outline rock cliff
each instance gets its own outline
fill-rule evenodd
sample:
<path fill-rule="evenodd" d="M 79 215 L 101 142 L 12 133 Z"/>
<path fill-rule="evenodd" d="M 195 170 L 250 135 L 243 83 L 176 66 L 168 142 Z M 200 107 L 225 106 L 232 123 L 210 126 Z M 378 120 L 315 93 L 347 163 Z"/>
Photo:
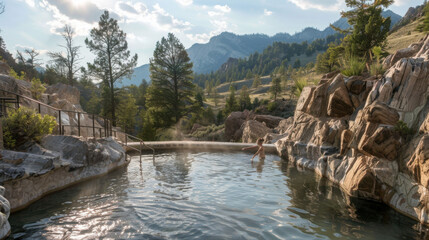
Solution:
<path fill-rule="evenodd" d="M 328 74 L 315 86 L 304 88 L 298 101 L 292 125 L 284 132 L 287 136 L 275 143 L 280 155 L 301 166 L 309 168 L 336 183 L 349 195 L 384 202 L 400 212 L 424 223 L 429 223 L 429 104 L 427 100 L 429 95 L 429 36 L 420 42 L 387 58 L 384 65 L 389 68 L 382 78 L 372 77 L 345 77 L 340 74 Z"/>

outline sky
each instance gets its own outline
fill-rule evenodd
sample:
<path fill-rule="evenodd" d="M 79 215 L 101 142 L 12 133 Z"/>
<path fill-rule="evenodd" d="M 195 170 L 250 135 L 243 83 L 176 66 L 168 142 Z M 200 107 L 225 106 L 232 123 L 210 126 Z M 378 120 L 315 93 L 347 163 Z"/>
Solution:
<path fill-rule="evenodd" d="M 5 41 L 7 49 L 12 53 L 27 48 L 31 48 L 39 51 L 42 65 L 49 63 L 47 53 L 51 51 L 63 51 L 59 45 L 64 43 L 60 33 L 65 24 L 71 25 L 76 32 L 75 43 L 81 46 L 81 65 L 91 62 L 94 56 L 86 47 L 84 42 L 92 28 L 96 27 L 100 16 L 104 10 L 108 10 L 111 16 L 118 20 L 119 26 L 127 35 L 127 39 L 130 52 L 138 54 L 138 66 L 147 63 L 152 56 L 157 41 L 166 36 L 170 32 L 174 33 L 187 49 L 196 43 L 207 43 L 211 37 L 215 36 L 225 31 L 241 34 L 263 33 L 271 36 L 280 32 L 293 34 L 307 27 L 312 27 L 322 30 L 335 21 L 340 18 L 340 11 L 345 9 L 344 0 L 164 0 L 160 1 L 146 0 L 1 0 L 5 5 L 5 11 L 0 16 L 0 34 Z M 397 0 L 389 9 L 402 16 L 406 13 L 409 7 L 422 4 L 424 0 Z"/>

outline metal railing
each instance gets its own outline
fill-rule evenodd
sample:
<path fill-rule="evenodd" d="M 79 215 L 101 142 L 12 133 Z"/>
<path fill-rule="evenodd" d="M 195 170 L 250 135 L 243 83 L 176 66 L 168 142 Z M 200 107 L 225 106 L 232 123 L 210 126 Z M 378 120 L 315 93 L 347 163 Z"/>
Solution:
<path fill-rule="evenodd" d="M 123 146 L 125 151 L 129 149 L 136 151 L 140 153 L 140 161 L 143 147 L 150 149 L 155 153 L 155 150 L 149 146 L 145 145 L 143 140 L 135 136 L 128 134 L 113 127 L 112 122 L 109 118 L 99 116 L 94 114 L 90 114 L 85 112 L 61 109 L 54 107 L 32 98 L 16 93 L 1 89 L 0 90 L 0 113 L 0 117 L 7 115 L 7 109 L 15 109 L 19 108 L 24 104 L 35 110 L 42 115 L 50 115 L 55 117 L 58 127 L 53 134 L 64 135 L 73 135 L 98 138 L 107 137 L 114 137 L 119 139 L 119 143 Z M 140 142 L 140 149 L 128 145 L 128 138 L 131 140 L 137 140 L 134 142 Z M 49 95 L 47 96 L 47 101 L 50 102 Z M 73 125 L 71 122 L 77 119 Z M 82 125 L 88 123 L 91 125 Z"/>

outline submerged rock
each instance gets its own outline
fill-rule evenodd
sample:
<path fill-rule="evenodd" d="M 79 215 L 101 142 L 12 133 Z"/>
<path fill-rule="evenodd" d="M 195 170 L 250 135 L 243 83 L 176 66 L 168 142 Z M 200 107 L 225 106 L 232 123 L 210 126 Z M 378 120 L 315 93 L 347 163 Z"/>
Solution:
<path fill-rule="evenodd" d="M 312 169 L 336 183 L 349 195 L 383 202 L 404 214 L 425 223 L 429 223 L 429 102 L 429 36 L 419 43 L 411 45 L 408 49 L 399 51 L 386 59 L 385 65 L 390 67 L 381 79 L 373 77 L 354 77 L 346 78 L 337 73 L 324 76 L 318 86 L 305 87 L 298 101 L 293 122 L 281 132 L 286 136 L 275 143 L 281 156 L 301 166 Z M 402 120 L 405 124 L 397 124 Z"/>

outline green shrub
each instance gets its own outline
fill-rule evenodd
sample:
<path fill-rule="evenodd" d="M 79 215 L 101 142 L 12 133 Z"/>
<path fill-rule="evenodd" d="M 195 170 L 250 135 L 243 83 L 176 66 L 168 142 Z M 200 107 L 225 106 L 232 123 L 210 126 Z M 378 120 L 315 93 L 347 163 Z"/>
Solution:
<path fill-rule="evenodd" d="M 34 99 L 39 100 L 41 99 L 42 95 L 45 91 L 46 89 L 41 82 L 39 78 L 33 78 L 31 82 L 31 88 L 30 88 L 32 95 Z"/>
<path fill-rule="evenodd" d="M 270 112 L 275 110 L 277 107 L 277 102 L 273 101 L 275 102 L 270 102 L 267 106 L 268 111 L 270 111 Z"/>
<path fill-rule="evenodd" d="M 39 142 L 43 136 L 47 134 L 51 134 L 53 130 L 56 125 L 56 121 L 54 117 L 48 115 L 42 116 L 38 114 L 33 110 L 23 107 L 16 110 L 9 111 L 8 116 L 1 121 L 3 121 L 4 141 L 5 147 L 9 149 L 14 149 L 18 147 L 27 142 L 32 141 Z"/>
<path fill-rule="evenodd" d="M 381 64 L 379 63 L 373 63 L 372 65 L 371 63 L 370 70 L 370 74 L 374 76 L 383 75 L 385 71 L 385 70 Z"/>
<path fill-rule="evenodd" d="M 299 98 L 299 96 L 300 96 L 303 89 L 308 84 L 306 79 L 300 78 L 302 79 L 298 79 L 294 81 L 293 92 L 294 95 Z"/>
<path fill-rule="evenodd" d="M 11 67 L 9 74 L 12 77 L 19 80 L 25 80 L 26 75 L 25 72 L 21 71 L 21 73 L 19 76 Z"/>
<path fill-rule="evenodd" d="M 352 56 L 346 63 L 345 69 L 342 72 L 343 75 L 348 76 L 357 76 L 361 75 L 364 71 L 365 70 L 366 62 L 363 60 L 357 57 Z"/>
<path fill-rule="evenodd" d="M 414 134 L 414 131 L 410 128 L 408 127 L 406 123 L 402 121 L 398 121 L 395 126 L 394 129 L 396 131 L 405 139 L 406 139 L 410 138 L 408 137 Z"/>

